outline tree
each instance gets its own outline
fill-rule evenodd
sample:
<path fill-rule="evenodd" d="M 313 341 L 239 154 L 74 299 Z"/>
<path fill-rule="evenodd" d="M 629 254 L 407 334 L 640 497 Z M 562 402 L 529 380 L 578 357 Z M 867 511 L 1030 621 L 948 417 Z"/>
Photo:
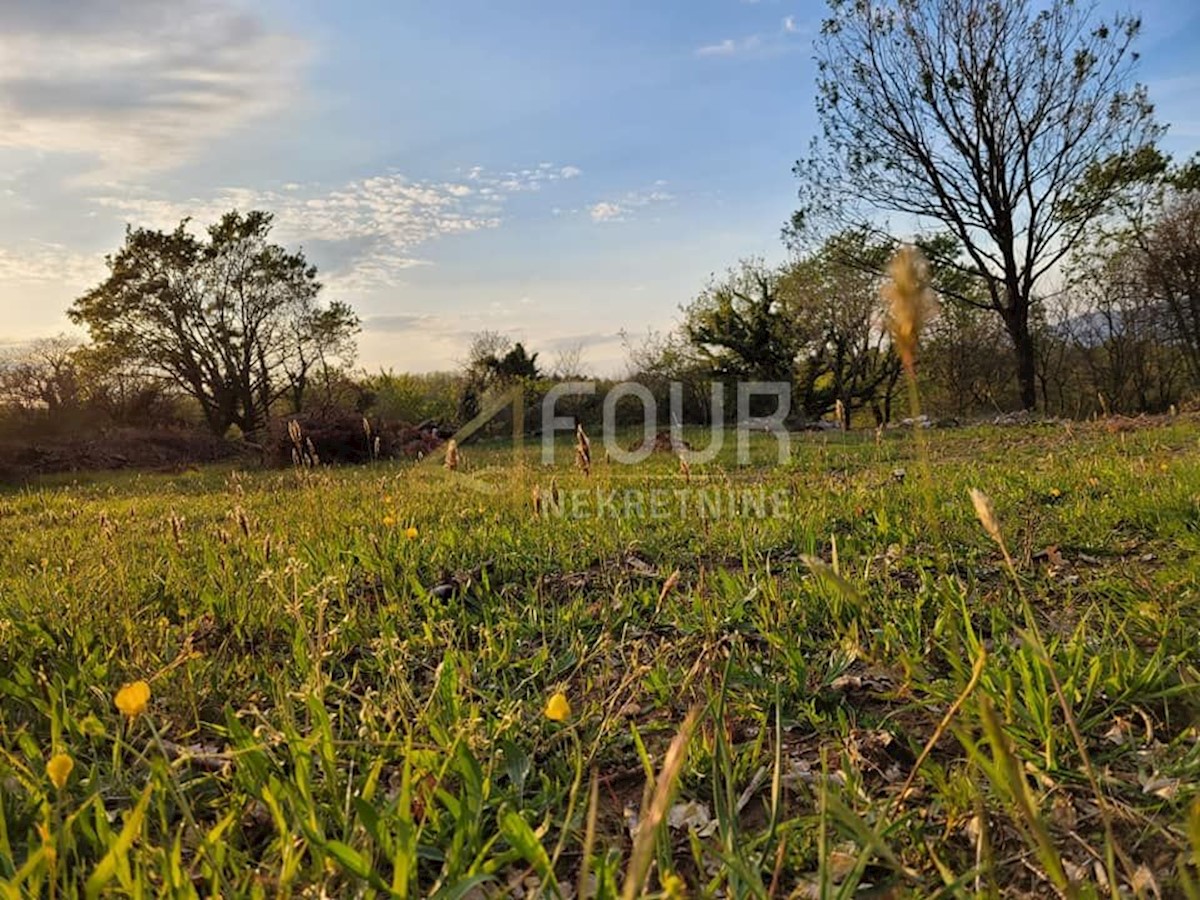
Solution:
<path fill-rule="evenodd" d="M 792 381 L 799 342 L 794 319 L 788 315 L 781 291 L 781 277 L 779 271 L 766 266 L 762 260 L 748 259 L 728 271 L 723 279 L 713 278 L 696 299 L 685 310 L 684 331 L 688 339 L 707 361 L 714 375 L 723 378 L 777 382 Z"/>
<path fill-rule="evenodd" d="M 900 369 L 881 325 L 879 282 L 870 265 L 881 266 L 890 246 L 858 230 L 832 236 L 818 250 L 773 269 L 758 260 L 746 260 L 719 279 L 713 279 L 692 304 L 684 309 L 684 334 L 718 378 L 788 382 L 794 387 L 793 406 L 808 419 L 817 419 L 834 408 L 840 399 L 846 418 L 853 409 L 868 403 L 876 407 L 878 398 L 894 385 Z M 881 407 L 877 415 L 887 417 Z"/>
<path fill-rule="evenodd" d="M 52 417 L 61 410 L 77 406 L 81 396 L 78 360 L 79 343 L 66 335 L 36 340 L 20 347 L 0 361 L 0 402 L 28 411 L 43 410 Z"/>
<path fill-rule="evenodd" d="M 520 380 L 535 380 L 540 377 L 537 361 L 538 353 L 529 354 L 521 342 L 517 342 L 507 352 L 500 356 L 492 355 L 483 361 L 492 382 L 503 385 Z"/>
<path fill-rule="evenodd" d="M 985 298 L 948 295 L 952 300 L 982 306 L 999 314 L 1015 350 L 1021 402 L 1028 409 L 1036 404 L 1035 347 L 1029 319 L 1039 281 L 1061 261 L 1120 186 L 1098 182 L 1089 193 L 1074 191 L 1095 161 L 1153 144 L 1159 135 L 1145 89 L 1131 80 L 1140 19 L 1119 15 L 1109 22 L 1096 21 L 1091 7 L 1068 0 L 1051 0 L 1043 7 L 1024 0 L 829 0 L 830 14 L 817 41 L 819 115 L 823 131 L 809 158 L 796 163 L 801 203 L 791 225 L 794 234 L 818 228 L 825 212 L 867 228 L 879 212 L 894 213 L 949 230 L 967 258 L 937 258 L 981 280 Z"/>
<path fill-rule="evenodd" d="M 862 230 L 846 230 L 827 239 L 817 252 L 798 258 L 783 271 L 789 315 L 799 325 L 793 330 L 803 338 L 796 381 L 800 384 L 799 403 L 809 418 L 818 418 L 840 401 L 843 413 L 842 426 L 849 427 L 852 410 L 869 403 L 878 422 L 890 419 L 891 398 L 900 374 L 900 360 L 892 350 L 883 319 L 879 274 L 893 249 L 891 240 L 879 240 Z"/>
<path fill-rule="evenodd" d="M 105 281 L 75 301 L 68 314 L 74 322 L 86 326 L 97 348 L 166 377 L 197 402 L 210 429 L 220 435 L 236 424 L 246 435 L 255 435 L 265 426 L 273 404 L 291 391 L 294 405 L 302 401 L 310 370 L 331 353 L 345 353 L 358 329 L 358 319 L 347 305 L 337 302 L 321 308 L 316 270 L 300 251 L 292 252 L 268 240 L 273 217 L 262 210 L 243 214 L 229 212 L 201 238 L 189 233 L 186 218 L 173 232 L 127 228 L 124 247 L 107 258 L 109 274 Z"/>

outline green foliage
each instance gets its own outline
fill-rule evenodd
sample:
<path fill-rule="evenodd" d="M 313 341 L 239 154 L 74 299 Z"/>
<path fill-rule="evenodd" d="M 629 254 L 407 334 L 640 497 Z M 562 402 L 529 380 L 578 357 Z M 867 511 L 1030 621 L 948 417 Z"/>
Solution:
<path fill-rule="evenodd" d="M 896 0 L 882 4 L 829 0 L 829 15 L 816 42 L 818 113 L 822 128 L 809 157 L 796 163 L 801 203 L 788 228 L 793 240 L 874 222 L 882 211 L 949 232 L 966 256 L 970 276 L 983 282 L 987 306 L 1001 318 L 1013 346 L 1022 405 L 1032 410 L 1036 401 L 1036 350 L 1030 323 L 1039 281 L 1067 255 L 1107 206 L 1126 174 L 1124 165 L 1096 167 L 1098 158 L 1138 159 L 1135 169 L 1151 166 L 1160 134 L 1146 90 L 1133 79 L 1140 18 L 1123 13 L 1105 22 L 1090 5 L 1061 0 L 1040 4 L 1024 0 Z"/>
<path fill-rule="evenodd" d="M 452 373 L 432 373 L 422 374 L 400 373 L 388 370 L 363 377 L 361 382 L 370 399 L 370 410 L 386 420 L 404 422 L 414 425 L 430 420 L 448 425 L 456 421 L 458 393 L 461 385 L 460 377 Z"/>
<path fill-rule="evenodd" d="M 1195 747 L 1200 469 L 1196 420 L 1111 435 L 1101 428 L 937 431 L 928 436 L 932 483 L 893 475 L 916 465 L 909 440 L 797 435 L 791 465 L 735 467 L 732 445 L 685 481 L 668 453 L 631 468 L 598 462 L 587 479 L 572 466 L 567 436 L 559 464 L 542 469 L 532 447 L 515 463 L 510 446 L 469 445 L 460 473 L 432 461 L 347 470 L 130 475 L 0 493 L 0 896 L 285 895 L 452 897 L 532 891 L 565 896 L 583 873 L 598 897 L 617 897 L 630 872 L 634 823 L 660 794 L 670 806 L 645 839 L 648 896 L 723 896 L 854 895 L 866 884 L 914 895 L 1043 892 L 1067 879 L 1066 893 L 1095 891 L 1095 855 L 1113 858 L 1121 891 L 1152 876 L 1166 896 L 1197 882 L 1199 756 Z M 621 491 L 690 488 L 722 496 L 760 489 L 789 498 L 779 516 L 625 508 Z M 1054 697 L 1054 671 L 1117 817 L 1114 847 L 1104 835 L 1079 754 Z M 1016 557 L 1017 584 L 972 516 L 966 489 L 986 487 Z M 983 673 L 901 797 L 898 790 L 986 648 Z M 153 690 L 146 713 L 125 721 L 112 704 L 118 686 L 144 677 Z M 616 490 L 618 515 L 571 516 L 571 496 Z M 660 785 L 667 748 L 691 709 L 699 709 L 686 753 Z M 45 773 L 52 754 L 69 753 L 75 766 L 59 791 Z M 564 723 L 543 716 L 546 698 L 563 690 L 573 711 Z M 531 487 L 551 498 L 551 478 L 565 506 L 531 514 Z M 1038 620 L 1046 653 L 1032 645 L 1017 583 Z M 755 435 L 754 458 L 773 458 L 771 439 Z"/>
<path fill-rule="evenodd" d="M 329 383 L 329 368 L 335 358 L 350 359 L 360 320 L 347 305 L 337 300 L 323 308 L 316 303 L 321 285 L 302 252 L 292 252 L 268 241 L 273 217 L 263 211 L 232 212 L 208 228 L 207 241 L 190 233 L 186 219 L 172 232 L 128 228 L 124 245 L 107 259 L 109 274 L 105 281 L 75 301 L 67 315 L 88 330 L 97 351 L 164 377 L 199 404 L 207 425 L 219 436 L 236 424 L 245 434 L 256 434 L 266 423 L 274 402 L 288 396 L 299 410 L 311 379 L 319 374 Z"/>

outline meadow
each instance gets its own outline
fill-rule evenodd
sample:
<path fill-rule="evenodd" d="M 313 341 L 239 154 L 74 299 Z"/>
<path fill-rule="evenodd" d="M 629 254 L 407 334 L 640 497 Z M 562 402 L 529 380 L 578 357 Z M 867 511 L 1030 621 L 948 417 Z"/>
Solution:
<path fill-rule="evenodd" d="M 732 438 L 716 461 L 684 471 L 669 452 L 630 467 L 595 458 L 589 477 L 573 465 L 568 442 L 552 467 L 501 444 L 466 445 L 458 472 L 432 460 L 282 471 L 203 470 L 65 478 L 0 493 L 0 892 L 3 896 L 772 897 L 925 896 L 1200 896 L 1200 452 L 1200 418 L 1182 416 L 1113 430 L 1098 424 L 928 430 L 921 448 L 910 433 L 794 435 L 790 462 L 777 465 L 773 438 L 756 435 L 752 465 L 735 465 Z"/>

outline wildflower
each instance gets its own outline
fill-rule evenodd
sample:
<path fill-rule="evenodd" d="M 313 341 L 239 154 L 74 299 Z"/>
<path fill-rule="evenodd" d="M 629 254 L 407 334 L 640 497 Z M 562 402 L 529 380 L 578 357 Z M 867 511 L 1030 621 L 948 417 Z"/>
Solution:
<path fill-rule="evenodd" d="M 1060 498 L 1062 494 L 1061 490 L 1056 487 L 1052 487 L 1049 491 L 1050 497 L 1056 499 Z"/>
<path fill-rule="evenodd" d="M 568 719 L 571 714 L 571 708 L 568 700 L 565 694 L 561 692 L 555 692 L 548 700 L 545 707 L 544 714 L 548 719 L 558 722 L 562 722 Z"/>
<path fill-rule="evenodd" d="M 141 714 L 145 709 L 149 701 L 151 692 L 148 684 L 143 679 L 123 685 L 114 697 L 115 704 L 119 711 L 131 719 Z"/>
<path fill-rule="evenodd" d="M 675 900 L 687 897 L 686 884 L 680 876 L 670 871 L 663 876 L 662 881 L 663 895 L 670 900 Z"/>
<path fill-rule="evenodd" d="M 419 531 L 417 527 L 413 526 L 409 526 L 405 531 L 405 535 L 407 539 L 411 540 L 415 540 L 419 535 Z"/>
<path fill-rule="evenodd" d="M 54 755 L 46 764 L 46 772 L 51 782 L 57 790 L 62 790 L 66 783 L 74 766 L 74 761 L 69 755 L 60 752 Z"/>
<path fill-rule="evenodd" d="M 396 518 L 391 515 L 385 515 L 382 520 L 383 526 L 390 528 L 396 526 Z"/>

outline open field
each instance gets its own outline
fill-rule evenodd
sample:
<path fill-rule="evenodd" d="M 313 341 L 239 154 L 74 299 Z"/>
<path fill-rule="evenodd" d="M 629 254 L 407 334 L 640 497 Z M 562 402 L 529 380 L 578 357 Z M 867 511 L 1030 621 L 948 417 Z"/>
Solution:
<path fill-rule="evenodd" d="M 1196 894 L 1200 848 L 1200 420 L 1185 418 L 1117 434 L 1092 425 L 927 432 L 927 468 L 908 434 L 795 436 L 791 463 L 775 466 L 773 441 L 756 437 L 755 466 L 734 466 L 731 438 L 719 461 L 684 474 L 669 453 L 632 467 L 597 461 L 586 480 L 564 446 L 553 469 L 499 447 L 467 447 L 457 474 L 432 461 L 338 470 L 114 476 L 0 494 L 0 874 L 6 895 L 453 896 L 597 895 L 764 897 L 882 895 Z M 1013 568 L 975 516 L 970 487 L 991 496 Z M 145 711 L 126 718 L 113 704 L 118 688 L 140 679 L 152 689 Z M 564 509 L 547 510 L 554 481 Z"/>

